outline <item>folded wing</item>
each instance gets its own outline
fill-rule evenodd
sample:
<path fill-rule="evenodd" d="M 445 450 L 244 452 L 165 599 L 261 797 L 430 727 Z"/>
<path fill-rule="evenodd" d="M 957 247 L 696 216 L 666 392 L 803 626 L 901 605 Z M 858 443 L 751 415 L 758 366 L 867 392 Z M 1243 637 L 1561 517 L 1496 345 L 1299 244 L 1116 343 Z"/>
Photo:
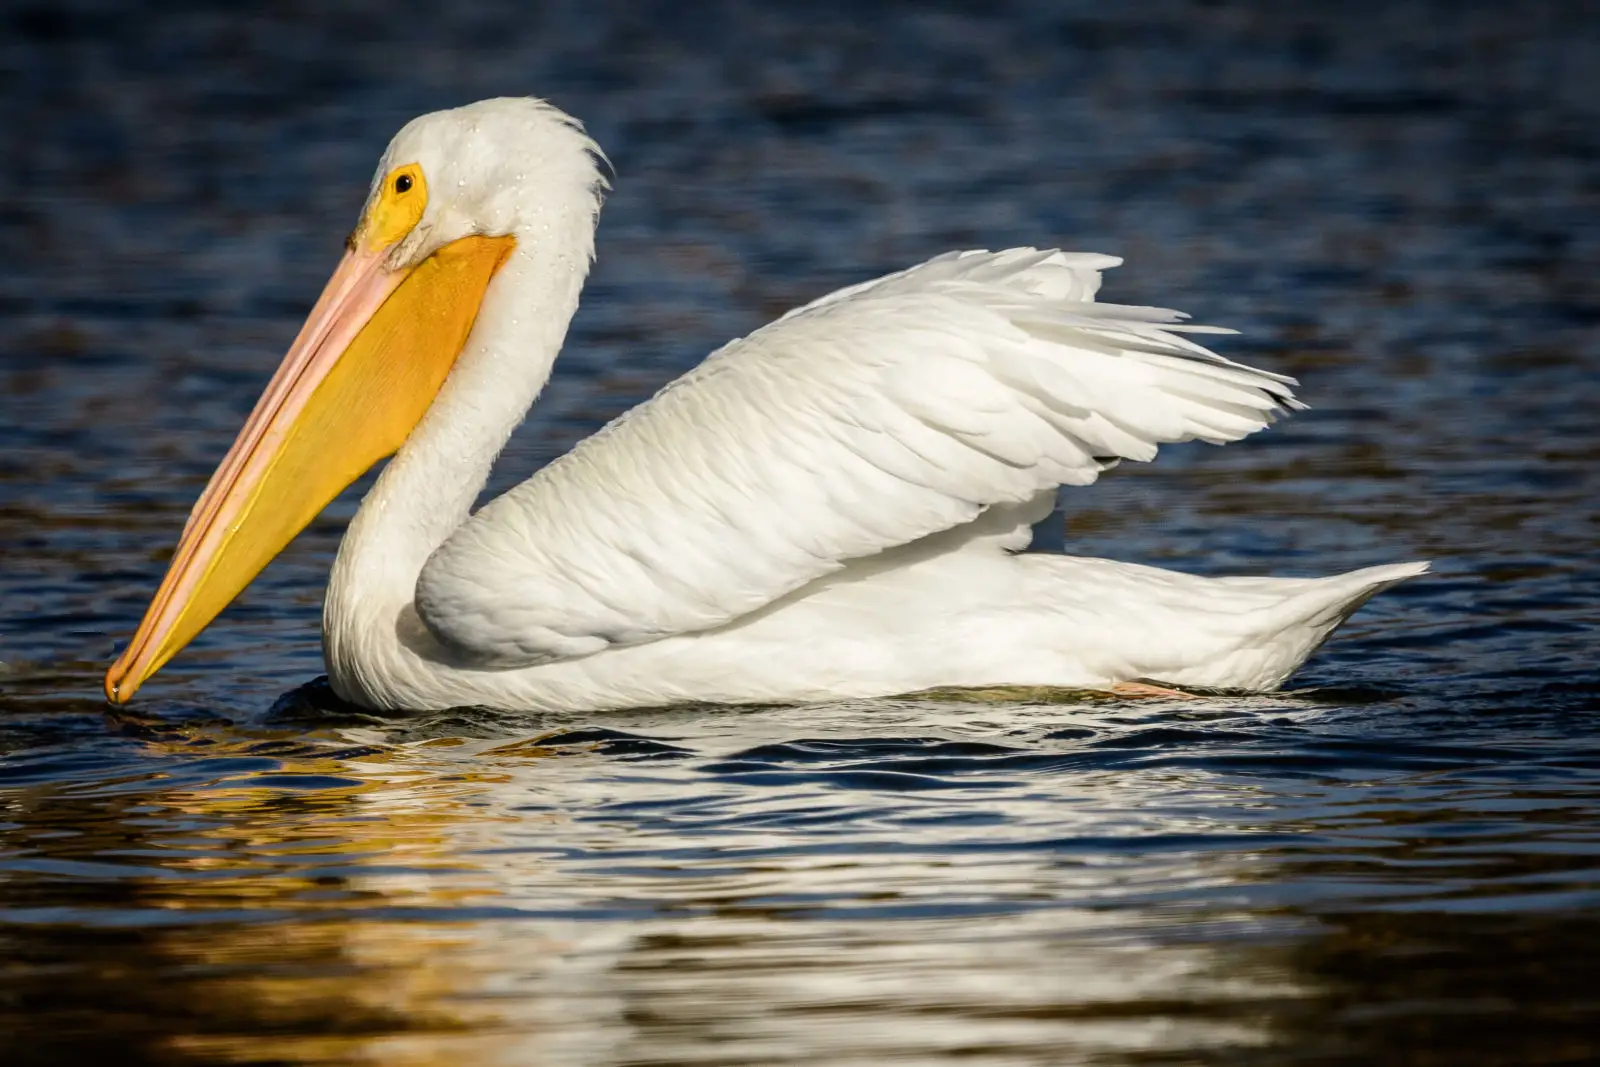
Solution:
<path fill-rule="evenodd" d="M 1240 365 L 1209 352 L 1185 335 L 1229 332 L 1186 324 L 1176 311 L 1095 303 L 1100 270 L 1118 264 L 1114 257 L 1017 249 L 948 254 L 906 271 L 828 295 L 727 346 L 513 490 L 484 507 L 433 555 L 420 577 L 415 603 L 426 624 L 444 643 L 487 665 L 533 664 L 718 627 L 858 559 L 975 520 L 988 509 L 1030 501 L 1060 485 L 1087 485 L 1118 459 L 1150 460 L 1162 442 L 1237 440 L 1296 407 L 1289 378 Z"/>

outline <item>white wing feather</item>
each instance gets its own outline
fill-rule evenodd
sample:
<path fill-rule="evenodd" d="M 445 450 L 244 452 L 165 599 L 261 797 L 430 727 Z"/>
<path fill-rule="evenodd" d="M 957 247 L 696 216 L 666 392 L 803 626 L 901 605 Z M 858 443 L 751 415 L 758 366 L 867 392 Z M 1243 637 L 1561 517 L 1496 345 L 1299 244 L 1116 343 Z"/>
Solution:
<path fill-rule="evenodd" d="M 1094 303 L 1100 270 L 1121 262 L 1113 257 L 1017 249 L 947 254 L 906 271 L 832 293 L 729 345 L 470 518 L 432 557 L 420 576 L 415 603 L 424 621 L 444 643 L 485 665 L 529 665 L 721 626 L 856 560 L 977 519 L 988 508 L 1033 503 L 1059 485 L 1087 485 L 1117 459 L 1150 460 L 1161 442 L 1235 440 L 1269 424 L 1277 412 L 1296 408 L 1291 379 L 1226 361 L 1181 334 L 1224 331 L 1185 324 L 1175 311 Z M 972 529 L 988 543 L 1011 544 L 988 521 Z"/>

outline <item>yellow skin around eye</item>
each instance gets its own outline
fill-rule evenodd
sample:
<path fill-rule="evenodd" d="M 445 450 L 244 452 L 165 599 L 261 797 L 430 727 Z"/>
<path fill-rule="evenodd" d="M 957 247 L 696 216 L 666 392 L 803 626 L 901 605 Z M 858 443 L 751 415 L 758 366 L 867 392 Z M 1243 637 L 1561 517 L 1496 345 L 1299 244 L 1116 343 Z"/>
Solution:
<path fill-rule="evenodd" d="M 397 167 L 385 177 L 376 200 L 364 217 L 358 231 L 358 243 L 371 251 L 378 251 L 391 246 L 408 235 L 421 218 L 427 205 L 427 186 L 420 165 L 413 163 Z M 397 180 L 403 177 L 410 178 L 410 186 L 404 191 L 397 190 Z"/>

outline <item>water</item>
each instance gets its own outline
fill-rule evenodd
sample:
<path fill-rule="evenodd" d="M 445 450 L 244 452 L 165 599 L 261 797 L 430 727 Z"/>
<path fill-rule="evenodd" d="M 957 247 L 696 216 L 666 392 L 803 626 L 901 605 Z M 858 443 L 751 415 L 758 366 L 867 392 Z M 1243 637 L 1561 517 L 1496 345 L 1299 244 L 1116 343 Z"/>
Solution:
<path fill-rule="evenodd" d="M 292 4 L 245 14 L 192 6 L 8 6 L 0 41 L 0 382 L 0 1060 L 8 1064 L 880 1064 L 1577 1064 L 1600 1060 L 1600 743 L 1596 627 L 1600 434 L 1600 28 L 1585 6 L 1349 3 L 1301 12 L 1264 4 L 727 6 L 690 16 L 668 4 Z M 1313 573 L 1431 557 L 1436 573 L 1379 598 L 1280 695 L 1240 700 L 1036 704 L 893 701 L 787 709 L 692 709 L 558 718 L 465 711 L 397 720 L 340 709 L 320 686 L 317 623 L 324 572 L 359 493 L 348 494 L 127 711 L 103 706 L 98 677 L 151 593 L 184 516 L 331 267 L 386 138 L 415 112 L 504 92 L 540 92 L 587 119 L 618 169 L 593 277 L 558 378 L 502 463 L 495 488 L 510 484 L 719 343 L 816 294 L 955 247 L 1054 244 L 1126 255 L 1109 297 L 1174 305 L 1244 331 L 1225 351 L 1301 377 L 1313 411 L 1239 446 L 1180 448 L 1069 496 L 1066 539 L 1077 551 L 1210 572 Z"/>

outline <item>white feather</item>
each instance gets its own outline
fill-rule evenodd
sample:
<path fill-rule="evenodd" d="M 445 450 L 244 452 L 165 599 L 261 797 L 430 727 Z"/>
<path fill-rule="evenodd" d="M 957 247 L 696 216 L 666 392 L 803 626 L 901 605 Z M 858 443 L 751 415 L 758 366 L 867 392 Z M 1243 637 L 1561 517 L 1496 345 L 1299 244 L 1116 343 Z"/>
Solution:
<path fill-rule="evenodd" d="M 1159 443 L 1192 439 L 1231 441 L 1261 428 L 1292 400 L 1287 379 L 1225 361 L 1152 323 L 1172 316 L 1093 303 L 1078 296 L 1097 289 L 1081 267 L 1063 286 L 1057 253 L 1015 249 L 946 256 L 872 284 L 828 296 L 717 352 L 695 369 L 484 509 L 450 537 L 424 567 L 417 588 L 417 609 L 431 630 L 464 654 L 501 665 L 532 664 L 592 652 L 595 638 L 620 646 L 719 627 L 856 560 L 972 520 L 986 507 L 1027 500 L 1058 485 L 1092 483 L 1108 458 L 1150 459 Z M 1192 362 L 1223 369 L 1226 377 L 1188 374 Z M 492 590 L 468 580 L 494 567 Z M 479 591 L 500 606 L 486 614 Z"/>

